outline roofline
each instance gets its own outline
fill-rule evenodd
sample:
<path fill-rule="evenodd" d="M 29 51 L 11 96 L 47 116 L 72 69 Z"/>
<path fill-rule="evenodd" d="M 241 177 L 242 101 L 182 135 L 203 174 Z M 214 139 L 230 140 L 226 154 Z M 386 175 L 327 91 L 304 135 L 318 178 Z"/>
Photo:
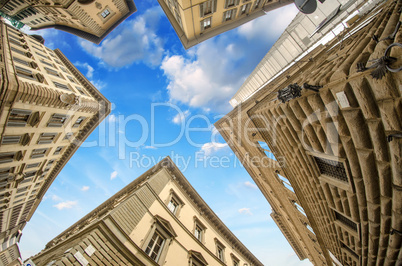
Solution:
<path fill-rule="evenodd" d="M 43 197 L 50 186 L 58 175 L 80 146 L 85 140 L 110 113 L 111 111 L 111 103 L 92 85 L 85 77 L 67 58 L 59 49 L 54 49 L 55 52 L 67 67 L 78 79 L 88 85 L 90 94 L 97 100 L 101 107 L 100 110 L 104 111 L 93 115 L 84 128 L 80 132 L 79 137 L 78 135 L 79 142 L 74 142 L 70 144 L 66 151 L 62 156 L 55 167 L 50 174 L 38 193 L 37 200 L 31 210 L 26 219 L 28 222 L 39 205 Z"/>
<path fill-rule="evenodd" d="M 95 35 L 75 28 L 64 25 L 56 25 L 58 24 L 52 25 L 39 27 L 35 28 L 31 27 L 32 30 L 40 30 L 45 29 L 52 28 L 64 31 L 82 38 L 92 42 L 96 44 L 100 44 L 101 41 L 112 31 L 127 18 L 132 14 L 137 11 L 137 9 L 133 0 L 125 0 L 127 5 L 129 9 L 129 12 L 122 17 L 107 30 L 106 31 L 103 35 L 99 36 L 99 37 Z"/>
<path fill-rule="evenodd" d="M 166 4 L 163 0 L 158 0 L 158 4 L 159 3 L 168 19 L 185 49 L 188 49 L 202 42 L 225 32 L 231 30 L 244 24 L 259 17 L 264 15 L 270 11 L 293 3 L 293 0 L 281 0 L 277 2 L 270 5 L 264 6 L 259 10 L 255 12 L 251 12 L 239 19 L 237 19 L 231 22 L 227 22 L 204 32 L 199 35 L 195 35 L 193 39 L 188 39 L 185 33 L 180 26 L 174 17 L 170 10 Z"/>
<path fill-rule="evenodd" d="M 179 183 L 181 188 L 195 203 L 198 208 L 204 213 L 203 217 L 208 219 L 228 242 L 233 244 L 247 259 L 255 265 L 263 265 L 244 245 L 219 218 L 208 205 L 191 185 L 169 156 L 167 156 L 155 165 L 112 196 L 82 218 L 57 236 L 52 239 L 59 238 L 98 213 L 102 212 L 106 209 L 118 199 L 127 193 L 132 193 L 142 184 L 148 180 L 148 177 L 165 168 L 171 172 L 173 179 Z M 49 246 L 53 240 L 52 240 L 45 246 Z"/>

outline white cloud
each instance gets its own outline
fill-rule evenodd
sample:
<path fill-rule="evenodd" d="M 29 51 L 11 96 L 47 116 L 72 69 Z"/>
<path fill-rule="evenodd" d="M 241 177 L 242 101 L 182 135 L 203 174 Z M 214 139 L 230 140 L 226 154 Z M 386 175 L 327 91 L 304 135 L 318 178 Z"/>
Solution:
<path fill-rule="evenodd" d="M 119 172 L 115 171 L 113 172 L 112 172 L 110 176 L 110 180 L 112 180 L 116 178 L 118 174 L 118 173 Z"/>
<path fill-rule="evenodd" d="M 81 69 L 85 69 L 87 73 L 86 74 L 85 76 L 89 79 L 92 79 L 93 78 L 94 68 L 86 62 L 82 63 L 78 61 L 74 63 L 74 65 L 81 68 Z"/>
<path fill-rule="evenodd" d="M 107 86 L 108 85 L 104 82 L 98 79 L 94 79 L 94 74 L 95 70 L 91 65 L 86 62 L 83 63 L 78 61 L 74 63 L 75 66 L 86 72 L 85 76 L 98 90 L 102 90 L 103 88 Z"/>
<path fill-rule="evenodd" d="M 228 102 L 231 98 L 241 86 L 244 81 L 259 62 L 287 25 L 293 18 L 296 13 L 293 8 L 285 7 L 271 12 L 267 15 L 252 21 L 237 29 L 220 35 L 214 38 L 208 40 L 189 50 L 183 55 L 171 55 L 165 56 L 162 62 L 161 69 L 168 80 L 167 90 L 171 101 L 184 103 L 191 107 L 202 108 L 207 111 L 222 112 L 226 113 L 232 109 Z M 281 22 L 279 26 L 271 27 L 266 27 L 277 21 Z"/>
<path fill-rule="evenodd" d="M 52 49 L 59 48 L 61 47 L 54 47 L 56 46 L 55 43 L 61 40 L 58 40 L 59 37 L 59 30 L 53 29 L 52 28 L 40 30 L 31 30 L 30 27 L 26 26 L 25 26 L 20 30 L 23 32 L 29 35 L 38 35 L 42 36 L 45 40 L 45 46 Z"/>
<path fill-rule="evenodd" d="M 249 187 L 247 188 L 257 189 L 258 187 L 254 184 L 248 181 L 246 181 L 245 183 L 244 181 L 244 186 Z"/>
<path fill-rule="evenodd" d="M 107 86 L 107 83 L 104 82 L 100 80 L 89 80 L 95 87 L 96 88 L 99 90 L 101 90 Z"/>
<path fill-rule="evenodd" d="M 298 10 L 295 5 L 291 4 L 276 10 L 271 11 L 265 16 L 260 19 L 253 20 L 250 22 L 243 25 L 238 28 L 239 35 L 243 36 L 250 40 L 258 38 L 268 40 L 274 36 L 277 38 L 284 32 L 284 30 L 294 18 L 298 12 Z M 267 27 L 267 25 L 276 25 L 271 27 Z"/>
<path fill-rule="evenodd" d="M 174 124 L 181 125 L 190 114 L 190 112 L 191 111 L 187 110 L 183 112 L 180 111 L 177 115 L 173 117 L 172 121 Z"/>
<path fill-rule="evenodd" d="M 59 196 L 55 195 L 52 195 L 51 198 L 53 201 L 61 201 L 62 200 Z"/>
<path fill-rule="evenodd" d="M 211 155 L 211 154 L 216 152 L 229 146 L 228 145 L 227 143 L 226 143 L 208 142 L 210 143 L 206 143 L 201 147 L 201 151 L 203 151 L 205 156 L 207 156 Z"/>
<path fill-rule="evenodd" d="M 113 123 L 111 122 L 116 122 L 116 115 L 112 114 L 111 113 L 108 117 L 108 122 Z"/>
<path fill-rule="evenodd" d="M 55 205 L 52 206 L 55 207 L 59 210 L 66 209 L 70 209 L 78 204 L 78 201 L 63 201 L 65 202 L 61 202 Z"/>
<path fill-rule="evenodd" d="M 81 191 L 88 191 L 90 187 L 88 186 L 83 186 L 81 189 Z"/>
<path fill-rule="evenodd" d="M 109 66 L 114 67 L 121 67 L 131 65 L 132 63 L 141 61 L 151 67 L 155 67 L 160 64 L 164 52 L 162 39 L 158 37 L 156 32 L 158 27 L 159 21 L 163 13 L 160 7 L 155 7 L 150 9 L 149 9 L 142 15 L 137 16 L 134 20 L 123 22 L 122 26 L 119 33 L 114 32 L 102 42 L 99 46 L 84 40 L 80 40 L 80 45 L 89 53 L 101 60 Z"/>
<path fill-rule="evenodd" d="M 241 214 L 253 215 L 250 209 L 251 208 L 242 208 L 237 211 Z"/>

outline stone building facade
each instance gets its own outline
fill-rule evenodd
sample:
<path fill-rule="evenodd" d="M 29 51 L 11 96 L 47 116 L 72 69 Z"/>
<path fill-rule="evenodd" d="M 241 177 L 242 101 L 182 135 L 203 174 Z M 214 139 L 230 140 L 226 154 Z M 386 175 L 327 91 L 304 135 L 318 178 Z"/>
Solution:
<path fill-rule="evenodd" d="M 97 126 L 110 112 L 110 103 L 71 63 L 58 49 L 52 50 L 46 47 L 35 37 L 24 34 L 1 22 L 0 23 L 1 36 L 0 53 L 1 88 L 0 95 L 0 250 L 0 258 L 4 258 L 2 251 L 18 242 L 21 235 L 21 231 L 32 216 L 50 185 L 67 162 L 81 144 Z"/>
<path fill-rule="evenodd" d="M 37 265 L 59 264 L 68 265 L 100 265 L 101 260 L 104 265 L 169 265 L 173 266 L 182 265 L 198 266 L 207 265 L 220 265 L 249 266 L 262 264 L 236 237 L 224 224 L 208 206 L 190 184 L 170 158 L 166 157 L 162 161 L 133 181 L 124 188 L 47 244 L 45 249 L 30 259 Z"/>
<path fill-rule="evenodd" d="M 306 54 L 321 42 L 325 42 L 327 38 L 334 38 L 334 32 L 340 30 L 337 28 L 344 28 L 346 23 L 341 23 L 354 14 L 357 16 L 364 14 L 367 7 L 372 6 L 375 0 L 334 0 L 330 1 L 326 1 L 317 5 L 317 10 L 310 14 L 304 14 L 299 12 L 249 76 L 247 78 L 229 102 L 234 107 L 239 103 L 245 100 L 255 92 L 262 88 L 284 70 L 293 64 L 297 64 Z"/>
<path fill-rule="evenodd" d="M 293 0 L 206 0 L 198 0 L 194 1 L 184 0 L 158 0 L 158 1 L 176 32 L 185 49 L 187 49 L 193 46 L 217 35 L 237 27 L 260 16 L 265 15 L 265 13 L 280 7 L 293 3 Z"/>
<path fill-rule="evenodd" d="M 47 1 L 41 0 L 36 1 L 20 0 L 2 0 L 0 3 L 0 11 L 14 19 L 22 22 L 34 30 L 49 28 L 53 28 L 65 31 L 90 41 L 98 44 L 116 27 L 129 16 L 137 10 L 133 0 L 56 0 Z"/>
<path fill-rule="evenodd" d="M 217 128 L 248 171 L 271 205 L 273 218 L 301 260 L 307 258 L 316 265 L 402 265 L 401 245 L 402 241 L 402 142 L 401 75 L 400 71 L 402 53 L 401 49 L 402 37 L 399 22 L 401 18 L 401 1 L 387 1 L 354 23 L 352 27 L 324 47 L 318 47 L 304 58 L 301 64 L 290 68 L 215 124 Z"/>

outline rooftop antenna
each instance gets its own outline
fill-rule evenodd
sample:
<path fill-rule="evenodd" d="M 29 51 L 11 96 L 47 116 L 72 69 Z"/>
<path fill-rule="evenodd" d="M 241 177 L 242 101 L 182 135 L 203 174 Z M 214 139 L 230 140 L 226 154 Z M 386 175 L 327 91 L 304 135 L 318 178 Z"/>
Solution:
<path fill-rule="evenodd" d="M 309 14 L 313 13 L 316 9 L 317 8 L 317 4 L 316 0 L 295 0 L 295 4 L 299 11 L 305 14 Z"/>

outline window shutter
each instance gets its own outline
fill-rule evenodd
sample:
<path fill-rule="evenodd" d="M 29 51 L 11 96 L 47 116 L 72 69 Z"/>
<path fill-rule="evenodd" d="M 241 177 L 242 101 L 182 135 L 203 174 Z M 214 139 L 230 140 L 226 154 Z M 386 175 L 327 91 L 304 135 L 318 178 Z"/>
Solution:
<path fill-rule="evenodd" d="M 21 138 L 21 136 L 4 136 L 2 139 L 2 144 L 18 144 L 20 142 Z"/>
<path fill-rule="evenodd" d="M 203 17 L 204 15 L 204 8 L 205 2 L 201 4 L 200 3 L 199 9 L 200 7 L 200 17 Z"/>

